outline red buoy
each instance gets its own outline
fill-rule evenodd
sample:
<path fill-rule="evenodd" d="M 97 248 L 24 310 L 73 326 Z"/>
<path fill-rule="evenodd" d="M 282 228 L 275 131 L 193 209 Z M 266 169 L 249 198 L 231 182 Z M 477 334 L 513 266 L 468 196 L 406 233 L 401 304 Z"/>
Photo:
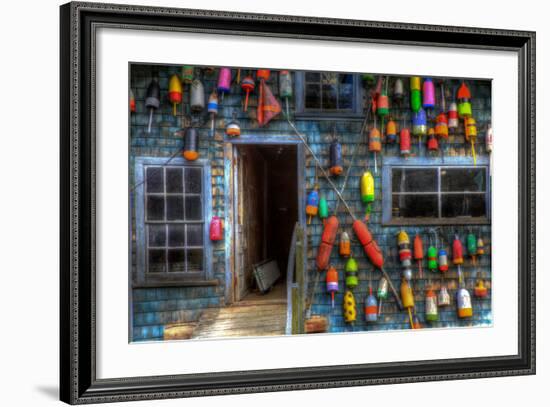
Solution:
<path fill-rule="evenodd" d="M 219 241 L 223 239 L 223 226 L 221 218 L 217 216 L 213 216 L 210 224 L 210 228 L 209 233 L 211 241 Z"/>
<path fill-rule="evenodd" d="M 328 218 L 325 223 L 323 232 L 321 237 L 321 241 L 318 252 L 316 260 L 316 264 L 319 271 L 325 270 L 329 266 L 329 262 L 332 249 L 334 245 L 336 237 L 339 224 L 337 217 L 333 215 Z"/>
<path fill-rule="evenodd" d="M 353 229 L 356 235 L 364 249 L 367 256 L 373 265 L 378 268 L 382 268 L 384 263 L 382 252 L 368 229 L 367 225 L 359 220 L 355 220 L 353 224 Z"/>

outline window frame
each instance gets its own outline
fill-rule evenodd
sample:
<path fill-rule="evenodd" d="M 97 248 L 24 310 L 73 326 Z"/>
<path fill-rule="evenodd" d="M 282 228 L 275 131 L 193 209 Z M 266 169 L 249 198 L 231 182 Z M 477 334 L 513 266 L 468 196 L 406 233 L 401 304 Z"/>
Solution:
<path fill-rule="evenodd" d="M 202 159 L 194 161 L 188 161 L 181 157 L 173 157 L 168 164 L 168 157 L 135 157 L 135 190 L 131 197 L 134 201 L 135 211 L 135 272 L 133 273 L 132 284 L 134 288 L 145 287 L 169 286 L 204 285 L 214 285 L 218 281 L 213 279 L 212 260 L 213 249 L 209 236 L 209 221 L 212 216 L 212 202 L 211 169 L 208 160 Z M 204 224 L 203 237 L 203 261 L 204 269 L 199 272 L 177 272 L 147 273 L 147 255 L 148 245 L 146 213 L 145 171 L 148 166 L 173 167 L 200 167 L 202 171 L 202 207 Z M 171 221 L 150 223 L 162 224 L 174 223 Z"/>
<path fill-rule="evenodd" d="M 296 71 L 294 75 L 295 83 L 295 115 L 296 117 L 305 119 L 310 118 L 318 120 L 331 120 L 335 118 L 342 118 L 362 120 L 364 119 L 363 99 L 363 89 L 361 83 L 360 75 L 356 73 L 340 72 L 334 72 L 340 74 L 348 74 L 352 75 L 354 83 L 353 85 L 352 108 L 350 111 L 341 111 L 337 110 L 331 111 L 309 111 L 305 109 L 305 75 L 306 71 Z M 310 71 L 314 73 L 318 71 Z"/>
<path fill-rule="evenodd" d="M 491 185 L 490 162 L 489 158 L 484 156 L 478 156 L 475 167 L 471 157 L 446 157 L 442 158 L 422 157 L 410 157 L 405 159 L 398 157 L 389 157 L 385 158 L 382 166 L 382 226 L 430 225 L 489 225 L 491 222 Z M 392 213 L 392 197 L 393 193 L 392 184 L 392 168 L 418 168 L 422 169 L 439 168 L 471 168 L 485 168 L 486 174 L 486 189 L 485 193 L 486 203 L 486 213 L 484 217 L 474 218 L 469 218 L 465 217 L 421 219 L 413 218 L 393 218 Z M 439 189 L 437 192 L 439 202 L 441 192 Z M 440 179 L 438 175 L 438 186 L 440 183 Z"/>

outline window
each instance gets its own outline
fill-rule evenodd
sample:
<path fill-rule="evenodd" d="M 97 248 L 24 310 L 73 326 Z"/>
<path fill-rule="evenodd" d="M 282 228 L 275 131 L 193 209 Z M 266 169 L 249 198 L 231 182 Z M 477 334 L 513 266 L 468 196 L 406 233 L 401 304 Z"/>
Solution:
<path fill-rule="evenodd" d="M 328 72 L 298 72 L 295 74 L 296 82 L 296 114 L 299 115 L 347 116 L 362 115 L 362 95 L 359 77 L 355 74 Z"/>
<path fill-rule="evenodd" d="M 443 163 L 439 160 L 436 165 L 428 159 L 413 159 L 408 160 L 392 159 L 386 160 L 383 171 L 383 223 L 388 224 L 480 224 L 489 222 L 490 215 L 489 171 L 488 165 L 482 162 L 475 166 L 467 158 L 447 159 Z"/>
<path fill-rule="evenodd" d="M 139 283 L 176 283 L 193 279 L 204 279 L 208 277 L 209 261 L 209 241 L 206 228 L 207 210 L 211 205 L 205 201 L 211 196 L 209 191 L 209 167 L 200 163 L 171 160 L 168 165 L 163 165 L 167 159 L 147 158 L 149 159 L 137 159 L 136 170 L 136 227 L 137 273 L 135 280 Z"/>

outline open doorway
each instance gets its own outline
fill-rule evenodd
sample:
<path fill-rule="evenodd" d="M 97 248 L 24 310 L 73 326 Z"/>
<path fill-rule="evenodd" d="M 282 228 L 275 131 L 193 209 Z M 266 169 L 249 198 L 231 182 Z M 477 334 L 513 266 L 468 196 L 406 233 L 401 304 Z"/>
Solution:
<path fill-rule="evenodd" d="M 235 146 L 235 204 L 235 272 L 233 282 L 233 298 L 238 302 L 257 301 L 286 302 L 287 264 L 294 225 L 298 220 L 298 188 L 297 165 L 297 145 L 280 145 L 244 144 Z M 281 275 L 268 292 L 261 293 L 254 277 L 253 266 L 271 259 L 276 262 Z"/>

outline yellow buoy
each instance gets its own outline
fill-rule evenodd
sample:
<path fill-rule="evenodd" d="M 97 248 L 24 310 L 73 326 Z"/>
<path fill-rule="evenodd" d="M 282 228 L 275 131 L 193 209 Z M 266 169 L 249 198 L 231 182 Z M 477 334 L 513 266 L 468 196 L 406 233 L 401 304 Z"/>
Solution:
<path fill-rule="evenodd" d="M 352 323 L 356 321 L 357 313 L 356 306 L 356 302 L 352 291 L 346 291 L 344 295 L 343 309 L 344 319 L 346 323 Z"/>

